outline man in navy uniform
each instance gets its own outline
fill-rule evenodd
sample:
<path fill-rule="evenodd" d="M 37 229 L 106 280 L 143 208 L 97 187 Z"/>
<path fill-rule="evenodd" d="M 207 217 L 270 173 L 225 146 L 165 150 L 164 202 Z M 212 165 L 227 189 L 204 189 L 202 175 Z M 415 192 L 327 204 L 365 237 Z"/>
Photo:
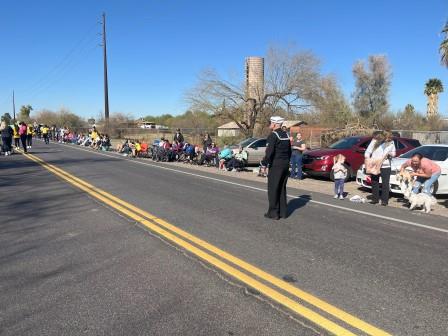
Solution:
<path fill-rule="evenodd" d="M 291 153 L 291 146 L 290 139 L 287 133 L 282 130 L 282 123 L 284 122 L 284 118 L 276 116 L 270 118 L 270 128 L 272 132 L 267 139 L 267 146 L 265 156 L 261 163 L 263 167 L 269 167 L 268 180 L 268 192 L 269 208 L 264 217 L 277 220 L 280 218 L 287 218 L 287 199 L 286 186 L 289 173 L 289 168 Z"/>

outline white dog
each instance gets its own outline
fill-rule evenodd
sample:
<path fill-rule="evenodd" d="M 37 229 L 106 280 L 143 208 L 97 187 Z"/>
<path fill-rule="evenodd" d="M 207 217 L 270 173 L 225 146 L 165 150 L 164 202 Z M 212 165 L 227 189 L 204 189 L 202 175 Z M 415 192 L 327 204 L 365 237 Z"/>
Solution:
<path fill-rule="evenodd" d="M 408 209 L 412 210 L 417 207 L 421 207 L 425 213 L 430 213 L 431 209 L 432 206 L 436 204 L 436 199 L 432 196 L 426 193 L 420 193 L 416 194 L 411 192 L 410 197 L 409 195 L 410 208 Z"/>
<path fill-rule="evenodd" d="M 422 208 L 425 213 L 430 213 L 431 207 L 437 203 L 436 199 L 432 196 L 428 194 L 424 193 L 419 193 L 417 194 L 412 192 L 414 181 L 414 179 L 407 170 L 397 173 L 397 180 L 400 184 L 400 188 L 403 194 L 405 199 L 409 200 L 410 204 L 410 211 L 417 207 Z"/>

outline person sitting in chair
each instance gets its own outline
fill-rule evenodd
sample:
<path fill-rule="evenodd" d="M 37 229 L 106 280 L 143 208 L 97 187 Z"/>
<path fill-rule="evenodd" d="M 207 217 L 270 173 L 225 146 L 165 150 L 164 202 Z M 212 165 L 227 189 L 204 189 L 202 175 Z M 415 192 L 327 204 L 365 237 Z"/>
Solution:
<path fill-rule="evenodd" d="M 231 148 L 227 145 L 225 145 L 224 149 L 218 154 L 219 162 L 219 169 L 225 170 L 225 164 L 233 158 L 233 152 Z"/>
<path fill-rule="evenodd" d="M 242 146 L 239 146 L 238 152 L 234 154 L 234 156 L 229 162 L 228 161 L 226 166 L 228 170 L 234 170 L 238 171 L 244 169 L 244 168 L 247 163 L 248 158 L 248 154 L 245 150 L 244 151 Z"/>

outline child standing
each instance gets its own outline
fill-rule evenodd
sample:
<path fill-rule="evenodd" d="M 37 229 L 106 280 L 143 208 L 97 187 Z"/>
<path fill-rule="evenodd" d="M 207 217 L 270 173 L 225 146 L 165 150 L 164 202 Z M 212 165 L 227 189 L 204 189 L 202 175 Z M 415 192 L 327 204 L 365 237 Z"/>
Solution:
<path fill-rule="evenodd" d="M 334 164 L 332 168 L 334 174 L 335 188 L 335 193 L 334 198 L 336 199 L 338 198 L 342 200 L 344 199 L 344 182 L 347 176 L 347 168 L 344 166 L 345 158 L 346 157 L 341 154 L 339 154 L 334 157 Z"/>

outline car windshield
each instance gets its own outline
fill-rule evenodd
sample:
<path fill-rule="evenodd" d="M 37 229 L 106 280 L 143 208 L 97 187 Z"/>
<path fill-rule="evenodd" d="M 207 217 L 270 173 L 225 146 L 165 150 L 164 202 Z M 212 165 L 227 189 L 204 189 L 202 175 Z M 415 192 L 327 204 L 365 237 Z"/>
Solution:
<path fill-rule="evenodd" d="M 400 158 L 410 159 L 414 154 L 419 153 L 424 157 L 434 161 L 445 161 L 448 157 L 448 146 L 421 146 L 401 155 Z"/>
<path fill-rule="evenodd" d="M 347 138 L 344 138 L 330 145 L 329 148 L 334 149 L 350 149 L 355 145 L 358 143 L 359 139 L 358 137 L 351 137 Z"/>
<path fill-rule="evenodd" d="M 246 139 L 240 142 L 238 145 L 239 146 L 245 147 L 249 145 L 254 141 L 257 139 L 255 138 L 250 138 Z"/>

